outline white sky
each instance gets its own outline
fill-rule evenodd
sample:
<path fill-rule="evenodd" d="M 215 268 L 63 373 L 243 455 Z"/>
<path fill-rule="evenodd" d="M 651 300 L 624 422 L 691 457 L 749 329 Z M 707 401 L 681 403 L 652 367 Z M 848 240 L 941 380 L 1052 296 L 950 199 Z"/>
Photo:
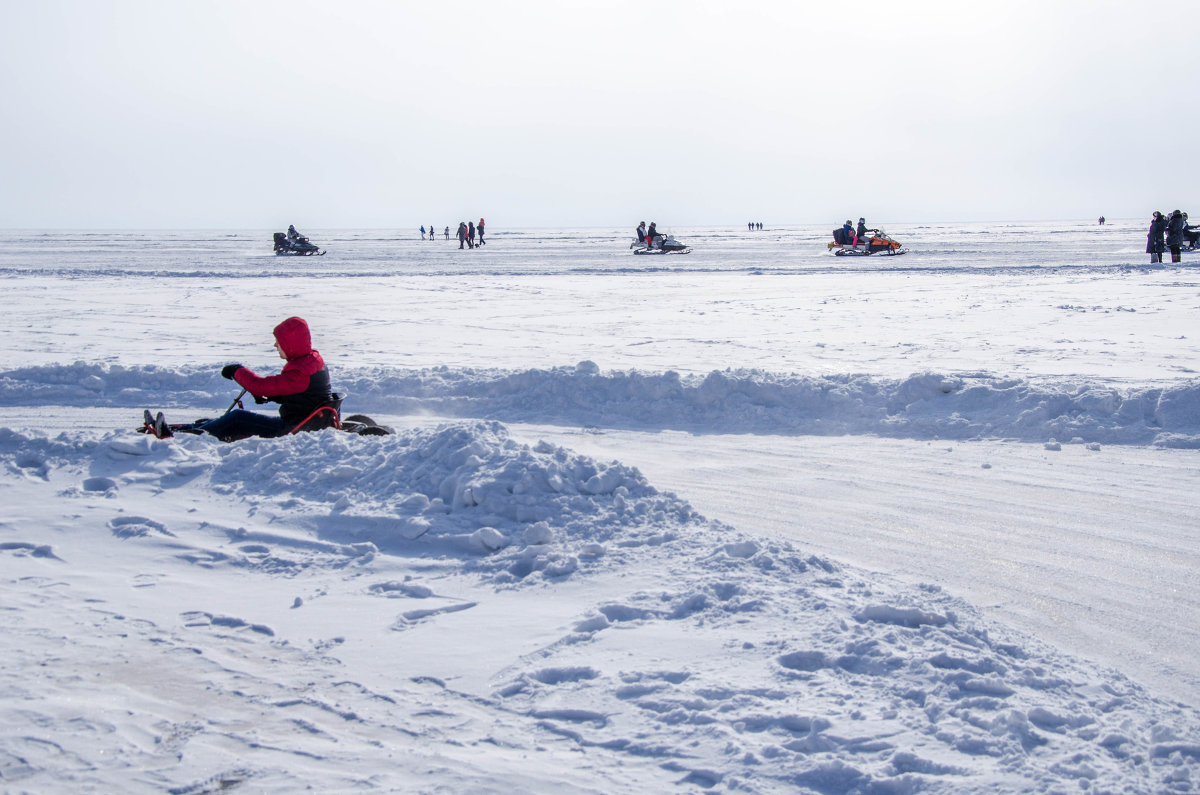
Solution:
<path fill-rule="evenodd" d="M 1193 82 L 1200 6 L 1192 2 L 893 0 L 853 2 L 479 2 L 401 2 L 0 0 L 0 227 L 149 228 L 418 227 L 486 216 L 492 231 L 517 227 L 628 225 L 653 217 L 662 225 L 834 223 L 860 214 L 880 222 L 1145 217 L 1153 210 L 1187 209 L 1197 181 L 1191 157 L 1200 111 Z"/>

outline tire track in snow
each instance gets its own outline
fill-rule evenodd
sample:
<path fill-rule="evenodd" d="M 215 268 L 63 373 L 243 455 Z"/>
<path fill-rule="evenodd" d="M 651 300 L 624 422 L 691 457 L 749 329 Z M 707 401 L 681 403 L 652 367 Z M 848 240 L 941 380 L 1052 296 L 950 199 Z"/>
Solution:
<path fill-rule="evenodd" d="M 703 514 L 748 532 L 787 537 L 807 545 L 816 553 L 916 582 L 934 582 L 980 606 L 987 605 L 1001 619 L 1076 653 L 1106 662 L 1166 697 L 1200 705 L 1200 675 L 1195 668 L 1200 642 L 1186 629 L 1200 624 L 1200 459 L 1196 451 L 1109 447 L 1097 451 L 1071 444 L 1056 452 L 1038 445 L 994 442 L 914 442 L 858 437 L 705 436 L 700 444 L 691 434 L 618 432 L 584 433 L 549 426 L 511 426 L 514 436 L 534 435 L 601 459 L 615 458 L 638 468 L 662 489 L 677 492 Z"/>

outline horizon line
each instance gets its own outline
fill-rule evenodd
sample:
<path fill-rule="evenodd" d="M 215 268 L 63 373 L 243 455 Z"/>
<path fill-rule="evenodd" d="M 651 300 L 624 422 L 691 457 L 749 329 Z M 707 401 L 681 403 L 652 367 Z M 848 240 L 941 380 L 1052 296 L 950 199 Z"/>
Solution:
<path fill-rule="evenodd" d="M 193 231 L 197 232 L 240 231 L 253 232 L 274 231 L 276 227 L 196 226 L 115 226 L 110 227 L 64 226 L 0 226 L 0 232 L 152 232 Z M 950 224 L 1085 223 L 1098 226 L 1097 219 L 1065 218 L 944 219 L 916 220 L 891 220 L 887 224 Z M 630 223 L 636 227 L 635 221 L 623 225 L 609 224 L 539 226 L 519 226 L 503 227 L 506 232 L 529 230 L 561 230 L 622 228 Z M 411 227 L 395 225 L 380 226 L 312 226 L 307 228 L 325 231 L 357 231 L 402 230 Z M 785 228 L 819 227 L 831 222 L 824 221 L 776 223 L 761 221 L 765 227 Z M 673 228 L 730 228 L 735 230 L 743 228 L 747 222 L 732 224 L 666 224 Z M 1111 221 L 1119 222 L 1136 221 L 1136 218 L 1105 218 L 1106 224 Z M 410 228 L 418 231 L 423 224 L 419 223 Z M 489 234 L 500 234 L 500 230 Z"/>

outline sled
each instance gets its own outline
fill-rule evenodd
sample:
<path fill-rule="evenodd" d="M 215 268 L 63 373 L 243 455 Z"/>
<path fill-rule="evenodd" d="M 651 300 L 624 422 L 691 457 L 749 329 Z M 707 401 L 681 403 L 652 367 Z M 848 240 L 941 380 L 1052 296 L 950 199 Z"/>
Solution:
<path fill-rule="evenodd" d="M 357 414 L 342 418 L 339 412 L 345 395 L 338 393 L 332 393 L 330 400 L 317 408 L 283 436 L 332 428 L 357 435 L 378 436 L 394 434 L 394 429 L 379 423 L 367 415 Z M 213 418 L 202 418 L 189 423 L 169 424 L 163 423 L 159 411 L 157 423 L 148 410 L 144 414 L 144 423 L 136 431 L 154 435 L 158 438 L 168 438 L 177 433 L 204 434 L 197 426 L 209 422 Z M 247 391 L 243 390 L 224 413 L 229 414 L 235 407 L 242 408 L 241 398 Z"/>

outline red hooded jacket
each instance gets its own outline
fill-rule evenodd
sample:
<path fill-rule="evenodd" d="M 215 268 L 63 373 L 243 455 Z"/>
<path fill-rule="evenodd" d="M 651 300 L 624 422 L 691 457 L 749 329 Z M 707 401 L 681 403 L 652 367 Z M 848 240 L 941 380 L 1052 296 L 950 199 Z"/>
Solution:
<path fill-rule="evenodd" d="M 274 336 L 287 362 L 279 375 L 261 377 L 246 367 L 239 368 L 234 374 L 234 380 L 254 396 L 271 399 L 281 403 L 280 414 L 286 420 L 301 421 L 314 409 L 330 399 L 330 379 L 322 357 L 312 346 L 309 327 L 301 317 L 290 317 L 274 328 Z"/>

